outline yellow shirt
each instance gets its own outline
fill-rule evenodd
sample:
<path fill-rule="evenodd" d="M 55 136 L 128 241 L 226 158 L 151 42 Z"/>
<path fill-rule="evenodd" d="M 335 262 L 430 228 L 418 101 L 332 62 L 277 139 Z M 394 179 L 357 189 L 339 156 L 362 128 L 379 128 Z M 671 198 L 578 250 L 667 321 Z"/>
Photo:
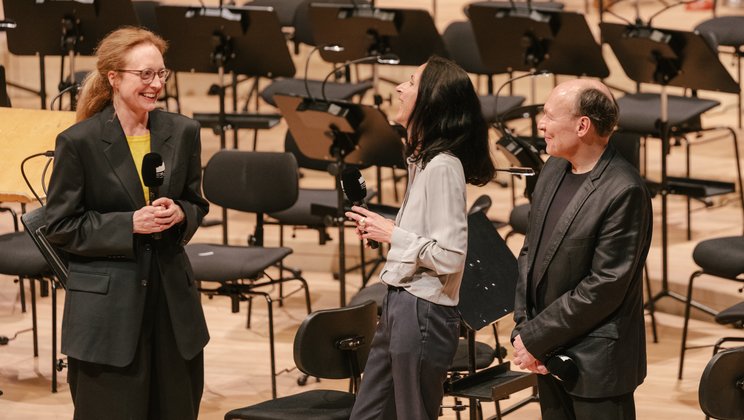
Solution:
<path fill-rule="evenodd" d="M 149 205 L 149 189 L 144 185 L 141 172 L 142 168 L 142 162 L 145 155 L 150 152 L 150 134 L 135 136 L 126 136 L 127 141 L 137 170 L 137 173 L 141 182 L 144 193 L 145 200 Z"/>

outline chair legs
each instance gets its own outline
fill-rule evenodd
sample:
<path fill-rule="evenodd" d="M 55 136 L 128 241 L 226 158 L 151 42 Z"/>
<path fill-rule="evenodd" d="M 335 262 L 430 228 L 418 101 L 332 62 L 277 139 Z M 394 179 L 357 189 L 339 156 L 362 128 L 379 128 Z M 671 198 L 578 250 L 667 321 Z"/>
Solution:
<path fill-rule="evenodd" d="M 692 294 L 693 290 L 693 284 L 695 279 L 705 272 L 699 269 L 692 274 L 689 280 L 687 290 L 687 297 L 685 303 L 684 319 L 681 343 L 680 359 L 678 371 L 678 379 L 682 379 L 684 360 L 686 350 L 703 347 L 708 347 L 706 346 L 701 346 L 687 347 L 686 340 L 687 342 L 688 328 L 691 309 L 693 306 L 702 311 L 714 316 L 716 315 L 716 311 L 698 303 L 693 304 Z"/>
<path fill-rule="evenodd" d="M 646 306 L 651 319 L 652 335 L 654 343 L 658 343 L 658 339 L 656 323 L 655 316 L 655 303 L 651 289 L 650 279 L 649 277 L 647 264 L 644 264 L 644 273 L 645 285 L 647 292 L 647 296 L 648 302 Z"/>
<path fill-rule="evenodd" d="M 273 316 L 273 303 L 274 301 L 268 292 L 257 290 L 252 289 L 245 292 L 246 294 L 264 297 L 267 303 L 269 332 L 270 360 L 271 375 L 272 395 L 273 399 L 277 398 L 276 376 L 280 374 L 276 372 L 276 365 Z M 305 292 L 305 298 L 307 311 L 308 315 L 312 312 L 308 286 L 306 280 L 300 276 L 296 278 L 279 280 L 280 284 L 286 281 L 293 280 L 297 280 L 301 282 Z M 271 282 L 265 282 L 261 284 L 254 284 L 255 287 L 271 284 Z M 250 309 L 249 311 L 249 318 L 250 316 Z"/>

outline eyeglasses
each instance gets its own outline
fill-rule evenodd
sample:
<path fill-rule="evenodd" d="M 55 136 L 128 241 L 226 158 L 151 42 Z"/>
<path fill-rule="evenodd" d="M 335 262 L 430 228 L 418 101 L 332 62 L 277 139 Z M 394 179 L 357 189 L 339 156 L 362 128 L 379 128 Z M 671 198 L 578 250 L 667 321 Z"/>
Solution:
<path fill-rule="evenodd" d="M 138 75 L 143 83 L 147 84 L 152 83 L 156 74 L 162 82 L 166 82 L 171 72 L 170 70 L 166 69 L 155 70 L 147 68 L 142 70 L 134 70 L 120 69 L 116 71 L 130 73 Z"/>

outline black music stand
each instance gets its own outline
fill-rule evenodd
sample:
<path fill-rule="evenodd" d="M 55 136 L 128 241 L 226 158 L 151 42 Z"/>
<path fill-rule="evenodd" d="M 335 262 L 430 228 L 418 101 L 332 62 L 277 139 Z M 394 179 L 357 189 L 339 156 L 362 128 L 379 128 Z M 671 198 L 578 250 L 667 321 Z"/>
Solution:
<path fill-rule="evenodd" d="M 328 51 L 320 48 L 320 55 L 325 61 L 333 63 L 342 63 L 378 55 L 391 54 L 397 57 L 400 65 L 418 66 L 424 63 L 433 54 L 447 56 L 444 43 L 428 11 L 419 9 L 377 8 L 369 4 L 360 4 L 356 5 L 311 3 L 309 10 L 309 18 L 312 25 L 313 39 L 317 45 L 337 44 L 343 47 L 343 51 Z M 378 88 L 379 76 L 376 62 L 372 67 L 374 101 L 377 106 L 383 104 Z M 398 83 L 385 79 L 394 84 Z"/>
<path fill-rule="evenodd" d="M 668 281 L 668 220 L 667 195 L 676 191 L 667 174 L 667 156 L 670 150 L 670 128 L 686 121 L 671 113 L 666 86 L 673 86 L 696 90 L 700 89 L 734 93 L 738 93 L 740 88 L 720 62 L 718 54 L 699 33 L 655 28 L 651 27 L 604 22 L 600 24 L 603 39 L 609 44 L 628 77 L 638 83 L 649 83 L 661 86 L 659 117 L 656 121 L 657 128 L 653 134 L 661 139 L 661 178 L 659 188 L 662 204 L 662 268 L 661 291 L 652 298 L 653 303 L 664 297 L 671 297 L 680 302 L 686 302 L 686 297 L 669 290 Z M 693 301 L 692 306 L 709 313 L 709 309 Z M 711 105 L 692 116 L 696 117 L 715 105 Z M 687 184 L 695 180 L 687 179 Z"/>
<path fill-rule="evenodd" d="M 556 74 L 605 78 L 609 76 L 609 70 L 602 56 L 601 48 L 594 39 L 585 18 L 582 14 L 557 10 L 550 8 L 541 9 L 537 6 L 531 7 L 510 7 L 507 3 L 475 3 L 467 8 L 467 13 L 472 23 L 483 64 L 493 70 L 493 74 L 520 71 L 544 70 Z M 501 48 L 492 48 L 498 44 Z"/>
<path fill-rule="evenodd" d="M 78 85 L 75 73 L 75 55 L 93 55 L 95 48 L 99 41 L 112 31 L 124 25 L 137 25 L 138 21 L 131 0 L 94 0 L 88 4 L 73 0 L 36 1 L 22 0 L 3 0 L 4 15 L 15 20 L 18 26 L 7 33 L 8 49 L 14 55 L 38 55 L 40 62 L 40 92 L 29 90 L 40 95 L 43 109 L 46 108 L 45 74 L 44 55 L 62 56 L 62 65 L 60 69 L 60 91 Z M 64 60 L 67 55 L 69 62 L 69 84 L 64 77 Z M 74 109 L 76 104 L 76 91 L 70 89 L 71 108 Z"/>
<path fill-rule="evenodd" d="M 329 170 L 336 180 L 338 204 L 334 220 L 339 230 L 339 262 L 340 306 L 346 306 L 345 257 L 345 234 L 344 195 L 340 185 L 340 176 L 347 164 L 354 164 L 362 166 L 377 165 L 392 166 L 398 162 L 391 162 L 392 150 L 400 150 L 399 156 L 403 155 L 401 137 L 389 123 L 385 115 L 378 109 L 371 106 L 340 101 L 327 101 L 313 100 L 305 97 L 276 94 L 274 98 L 286 121 L 289 129 L 303 154 L 313 159 L 334 163 L 333 170 Z"/>
<path fill-rule="evenodd" d="M 477 419 L 475 408 L 478 400 L 495 401 L 497 413 L 495 418 L 499 418 L 531 402 L 537 401 L 534 390 L 531 396 L 509 407 L 502 412 L 498 401 L 520 390 L 536 386 L 536 379 L 534 374 L 527 372 L 515 372 L 510 370 L 510 362 L 501 362 L 497 365 L 475 372 L 475 332 L 494 323 L 513 312 L 518 274 L 517 260 L 484 212 L 476 212 L 468 216 L 468 249 L 461 287 L 458 308 L 467 329 L 469 368 L 469 375 L 445 384 L 447 395 L 469 399 L 470 419 Z M 497 335 L 496 350 L 500 351 Z"/>
<path fill-rule="evenodd" d="M 313 30 L 313 37 L 317 45 L 338 44 L 345 48 L 339 52 L 320 50 L 321 57 L 326 61 L 334 63 L 341 63 L 370 56 L 392 53 L 398 57 L 401 65 L 417 66 L 424 63 L 433 54 L 446 56 L 446 50 L 430 14 L 426 10 L 418 9 L 378 8 L 367 5 L 348 5 L 313 3 L 310 7 L 310 19 Z"/>
<path fill-rule="evenodd" d="M 224 149 L 226 145 L 225 131 L 229 127 L 235 128 L 233 148 L 237 148 L 237 128 L 247 128 L 256 130 L 270 128 L 278 124 L 282 116 L 275 114 L 247 114 L 241 113 L 227 114 L 225 110 L 225 72 L 233 72 L 233 81 L 238 74 L 256 77 L 290 77 L 294 75 L 295 69 L 276 14 L 271 7 L 205 7 L 159 6 L 156 10 L 157 22 L 162 34 L 171 44 L 166 54 L 167 65 L 174 71 L 217 73 L 219 78 L 219 113 L 195 113 L 193 117 L 206 126 L 210 126 L 220 134 L 220 147 Z M 227 210 L 222 209 L 223 244 L 227 244 Z M 233 111 L 237 110 L 237 94 L 233 91 Z"/>

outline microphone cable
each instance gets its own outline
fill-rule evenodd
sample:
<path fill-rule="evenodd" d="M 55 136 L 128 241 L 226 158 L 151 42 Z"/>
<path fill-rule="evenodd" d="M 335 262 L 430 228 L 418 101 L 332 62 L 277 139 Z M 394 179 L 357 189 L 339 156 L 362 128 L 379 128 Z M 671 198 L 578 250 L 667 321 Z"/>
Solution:
<path fill-rule="evenodd" d="M 31 184 L 26 173 L 25 168 L 25 164 L 30 160 L 37 157 L 44 156 L 49 158 L 42 172 L 42 176 L 41 183 L 45 196 L 47 191 L 46 187 L 45 182 L 46 175 L 48 168 L 52 161 L 54 156 L 54 151 L 46 151 L 34 154 L 33 154 L 25 158 L 21 163 L 21 173 L 24 180 L 29 189 L 32 193 L 41 206 L 44 206 L 44 203 Z"/>

